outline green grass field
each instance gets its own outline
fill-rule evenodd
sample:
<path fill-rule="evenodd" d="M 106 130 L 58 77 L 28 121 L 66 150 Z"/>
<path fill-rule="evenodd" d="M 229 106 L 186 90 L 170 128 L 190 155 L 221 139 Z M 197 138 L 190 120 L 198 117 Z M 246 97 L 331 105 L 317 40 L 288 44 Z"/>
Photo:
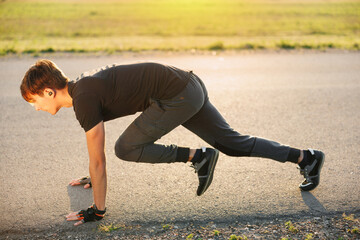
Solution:
<path fill-rule="evenodd" d="M 13 53 L 23 53 L 38 54 L 44 52 L 102 52 L 111 53 L 123 51 L 160 50 L 171 50 L 175 51 L 195 49 L 204 50 L 242 49 L 295 49 L 299 48 L 314 49 L 335 48 L 360 50 L 360 1 L 328 0 L 186 0 L 107 0 L 103 1 L 67 0 L 50 1 L 40 0 L 0 0 L 0 55 L 5 55 Z"/>

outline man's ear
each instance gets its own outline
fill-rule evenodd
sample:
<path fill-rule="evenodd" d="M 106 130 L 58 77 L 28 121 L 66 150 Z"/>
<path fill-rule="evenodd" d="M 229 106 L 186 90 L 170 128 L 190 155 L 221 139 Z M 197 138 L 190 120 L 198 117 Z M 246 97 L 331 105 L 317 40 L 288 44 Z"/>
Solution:
<path fill-rule="evenodd" d="M 45 88 L 43 94 L 44 92 L 44 96 L 47 97 L 54 98 L 56 93 L 56 91 L 50 88 Z"/>

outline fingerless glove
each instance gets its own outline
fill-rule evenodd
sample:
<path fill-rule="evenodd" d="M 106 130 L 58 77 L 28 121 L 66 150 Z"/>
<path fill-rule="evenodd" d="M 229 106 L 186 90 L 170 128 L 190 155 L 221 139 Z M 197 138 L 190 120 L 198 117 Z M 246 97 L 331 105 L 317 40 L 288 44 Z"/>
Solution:
<path fill-rule="evenodd" d="M 106 210 L 106 209 L 103 211 L 98 210 L 95 204 L 94 204 L 86 210 L 82 210 L 78 212 L 77 217 L 78 215 L 78 220 L 81 220 L 83 223 L 91 221 L 96 221 L 100 220 L 104 217 Z"/>

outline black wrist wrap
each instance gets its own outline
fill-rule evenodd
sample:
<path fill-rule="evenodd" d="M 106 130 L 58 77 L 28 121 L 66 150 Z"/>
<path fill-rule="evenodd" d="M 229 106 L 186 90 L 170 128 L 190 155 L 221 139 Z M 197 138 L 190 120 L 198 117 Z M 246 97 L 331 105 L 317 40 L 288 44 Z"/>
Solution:
<path fill-rule="evenodd" d="M 97 209 L 95 203 L 94 205 L 90 207 L 86 210 L 82 210 L 78 212 L 79 221 L 80 220 L 82 220 L 82 222 L 96 221 L 100 220 L 104 217 L 106 210 L 106 209 L 103 211 L 101 211 Z"/>

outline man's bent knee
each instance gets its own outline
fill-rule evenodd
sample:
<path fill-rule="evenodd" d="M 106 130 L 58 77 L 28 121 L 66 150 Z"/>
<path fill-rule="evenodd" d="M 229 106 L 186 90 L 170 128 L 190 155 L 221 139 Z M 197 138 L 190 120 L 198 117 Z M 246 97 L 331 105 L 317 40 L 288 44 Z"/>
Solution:
<path fill-rule="evenodd" d="M 136 159 L 131 159 L 131 152 L 134 151 L 132 147 L 131 146 L 126 144 L 125 142 L 120 139 L 118 139 L 115 145 L 115 154 L 119 159 L 129 161 L 136 161 Z"/>

